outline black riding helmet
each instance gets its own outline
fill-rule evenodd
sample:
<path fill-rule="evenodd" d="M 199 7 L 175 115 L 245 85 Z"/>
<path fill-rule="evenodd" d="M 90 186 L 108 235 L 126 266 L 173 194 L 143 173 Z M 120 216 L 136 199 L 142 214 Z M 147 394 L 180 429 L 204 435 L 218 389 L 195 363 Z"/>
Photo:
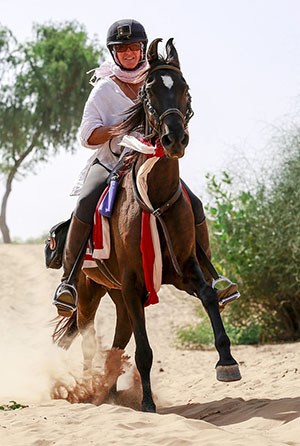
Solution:
<path fill-rule="evenodd" d="M 142 47 L 141 59 L 139 63 L 135 69 L 139 67 L 145 60 L 146 53 L 146 49 L 148 41 L 147 35 L 144 28 L 142 24 L 137 21 L 133 19 L 122 19 L 124 20 L 119 20 L 113 23 L 110 27 L 107 34 L 107 40 L 106 44 L 113 58 L 117 65 L 121 66 L 122 70 L 123 68 L 115 57 L 114 50 L 114 45 L 121 44 L 131 43 L 136 42 L 142 42 L 143 48 Z"/>

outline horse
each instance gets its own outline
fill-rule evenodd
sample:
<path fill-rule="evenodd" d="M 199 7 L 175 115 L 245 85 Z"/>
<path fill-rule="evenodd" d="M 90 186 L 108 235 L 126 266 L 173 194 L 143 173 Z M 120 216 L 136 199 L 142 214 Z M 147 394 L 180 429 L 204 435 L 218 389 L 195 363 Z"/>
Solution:
<path fill-rule="evenodd" d="M 235 381 L 241 378 L 238 364 L 231 354 L 230 342 L 221 319 L 216 291 L 206 282 L 197 258 L 193 212 L 187 196 L 182 192 L 179 174 L 179 159 L 183 157 L 189 141 L 189 137 L 187 125 L 192 113 L 189 88 L 181 72 L 178 54 L 171 38 L 166 42 L 166 57 L 158 55 L 158 43 L 163 39 L 156 39 L 150 44 L 147 54 L 149 66 L 145 82 L 140 93 L 138 103 L 129 110 L 127 119 L 120 125 L 119 132 L 141 130 L 152 142 L 156 137 L 161 144 L 164 156 L 160 157 L 148 175 L 148 195 L 153 209 L 162 211 L 155 213 L 163 227 L 158 227 L 162 260 L 162 284 L 170 284 L 200 299 L 210 319 L 215 339 L 215 346 L 219 354 L 216 370 L 217 379 L 221 381 Z M 136 195 L 135 175 L 146 160 L 145 154 L 136 154 L 131 176 L 128 172 L 123 179 L 114 206 L 114 212 L 110 219 L 111 247 L 111 256 L 105 262 L 115 282 L 102 274 L 98 268 L 84 269 L 80 272 L 78 287 L 79 298 L 77 311 L 66 324 L 55 330 L 54 339 L 67 348 L 78 333 L 82 334 L 82 345 L 85 371 L 91 369 L 96 347 L 95 338 L 94 317 L 102 296 L 108 292 L 116 306 L 116 325 L 112 348 L 124 350 L 133 333 L 135 340 L 135 360 L 142 384 L 142 410 L 146 412 L 156 412 L 156 407 L 151 393 L 150 373 L 153 357 L 146 330 L 144 305 L 148 294 L 140 249 L 141 237 L 141 219 L 143 203 Z"/>

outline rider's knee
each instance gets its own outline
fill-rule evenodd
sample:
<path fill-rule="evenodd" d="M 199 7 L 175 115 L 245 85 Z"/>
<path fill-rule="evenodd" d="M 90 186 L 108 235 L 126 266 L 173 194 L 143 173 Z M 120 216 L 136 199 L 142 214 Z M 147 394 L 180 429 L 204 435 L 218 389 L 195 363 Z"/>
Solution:
<path fill-rule="evenodd" d="M 79 197 L 75 210 L 75 215 L 81 220 L 87 223 L 92 223 L 93 221 L 95 209 L 97 204 L 97 200 L 94 200 L 92 196 L 88 195 L 84 195 Z"/>

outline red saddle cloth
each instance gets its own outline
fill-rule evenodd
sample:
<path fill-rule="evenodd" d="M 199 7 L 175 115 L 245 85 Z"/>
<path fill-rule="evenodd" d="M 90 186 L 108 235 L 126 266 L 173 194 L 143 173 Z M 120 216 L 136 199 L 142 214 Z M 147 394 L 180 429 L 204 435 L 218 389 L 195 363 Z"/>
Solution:
<path fill-rule="evenodd" d="M 107 186 L 100 198 L 96 207 L 94 215 L 94 221 L 92 233 L 93 246 L 93 250 L 91 249 L 90 242 L 88 245 L 86 255 L 85 255 L 83 267 L 85 268 L 94 267 L 98 267 L 94 259 L 95 258 L 99 260 L 108 259 L 110 255 L 110 240 L 109 225 L 108 221 L 104 222 L 104 217 L 99 212 L 99 208 L 102 201 L 107 191 L 109 186 Z"/>

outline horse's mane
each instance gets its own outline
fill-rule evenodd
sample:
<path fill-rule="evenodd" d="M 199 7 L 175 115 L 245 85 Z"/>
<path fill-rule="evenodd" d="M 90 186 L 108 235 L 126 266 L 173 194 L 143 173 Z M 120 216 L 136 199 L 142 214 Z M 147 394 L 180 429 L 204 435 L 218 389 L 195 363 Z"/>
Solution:
<path fill-rule="evenodd" d="M 143 134 L 145 127 L 145 114 L 142 99 L 138 97 L 138 102 L 133 106 L 121 114 L 123 115 L 127 115 L 127 118 L 117 126 L 114 131 L 114 136 L 123 135 L 128 134 L 134 131 L 137 131 Z"/>
<path fill-rule="evenodd" d="M 145 130 L 145 113 L 143 103 L 143 99 L 140 93 L 136 104 L 121 114 L 127 116 L 127 118 L 117 126 L 113 132 L 113 136 L 116 136 L 128 134 L 134 131 L 137 131 L 144 134 Z M 172 65 L 178 67 L 178 63 L 171 57 L 163 57 L 162 55 L 158 55 L 158 60 L 151 64 L 150 68 L 145 72 L 146 78 L 151 72 L 154 68 L 160 65 Z"/>

